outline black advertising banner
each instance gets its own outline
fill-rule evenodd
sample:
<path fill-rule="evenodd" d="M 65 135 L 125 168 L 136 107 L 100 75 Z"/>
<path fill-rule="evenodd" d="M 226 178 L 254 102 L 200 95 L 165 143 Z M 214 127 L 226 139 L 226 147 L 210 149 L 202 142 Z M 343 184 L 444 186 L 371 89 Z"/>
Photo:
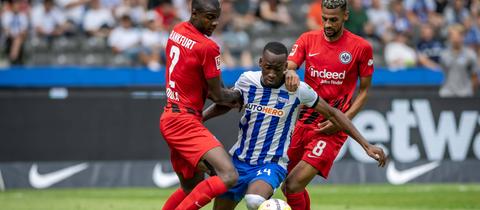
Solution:
<path fill-rule="evenodd" d="M 91 165 L 98 165 L 97 169 L 103 173 L 110 174 L 109 169 L 123 171 L 133 177 L 153 176 L 153 172 L 157 171 L 157 175 L 167 177 L 166 172 L 159 173 L 158 162 L 169 171 L 169 151 L 159 132 L 159 119 L 165 100 L 164 90 L 158 89 L 132 88 L 128 89 L 4 89 L 0 91 L 0 179 L 2 174 L 7 187 L 35 187 L 28 183 L 27 175 L 47 172 L 67 168 L 88 180 L 88 174 L 93 174 Z M 384 169 L 377 169 L 375 164 L 353 140 L 348 140 L 338 157 L 328 181 L 333 183 L 386 182 L 397 184 L 411 182 L 479 182 L 480 154 L 480 98 L 458 98 L 442 99 L 437 96 L 437 90 L 433 88 L 389 88 L 374 88 L 366 105 L 353 121 L 362 134 L 371 142 L 384 148 L 390 158 L 390 164 Z M 209 121 L 205 124 L 219 140 L 228 148 L 236 141 L 238 129 L 238 120 L 241 113 L 233 111 L 226 115 Z M 124 177 L 125 180 L 112 181 L 108 186 L 155 186 L 155 181 L 140 182 L 135 178 Z M 78 180 L 67 186 L 98 186 L 91 182 L 87 185 Z M 136 175 L 132 175 L 135 167 L 149 169 Z M 167 185 L 157 184 L 156 186 L 164 187 Z M 356 173 L 360 176 L 349 176 Z M 37 183 L 38 188 L 44 186 Z"/>

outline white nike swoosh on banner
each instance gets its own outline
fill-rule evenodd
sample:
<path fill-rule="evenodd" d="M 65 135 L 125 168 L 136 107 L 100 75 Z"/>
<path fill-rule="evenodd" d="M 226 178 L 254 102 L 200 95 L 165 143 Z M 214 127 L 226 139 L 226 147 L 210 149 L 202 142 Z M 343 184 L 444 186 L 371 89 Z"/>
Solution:
<path fill-rule="evenodd" d="M 44 174 L 39 174 L 38 172 L 38 168 L 37 164 L 33 164 L 29 172 L 29 180 L 32 187 L 39 189 L 47 188 L 81 171 L 86 169 L 89 165 L 86 163 L 82 163 L 52 172 Z"/>
<path fill-rule="evenodd" d="M 4 180 L 0 169 L 0 191 L 5 191 L 5 187 Z"/>
<path fill-rule="evenodd" d="M 315 56 L 321 53 L 309 53 L 308 56 L 310 57 Z"/>
<path fill-rule="evenodd" d="M 170 187 L 179 183 L 179 180 L 176 173 L 175 172 L 165 173 L 162 170 L 161 164 L 159 163 L 157 163 L 154 168 L 153 171 L 152 178 L 154 182 L 157 186 L 161 188 L 165 188 Z"/>
<path fill-rule="evenodd" d="M 401 171 L 397 170 L 393 161 L 387 166 L 387 170 L 386 175 L 387 179 L 391 184 L 398 185 L 404 184 L 430 171 L 434 169 L 440 165 L 440 161 L 437 161 L 418 166 L 408 169 Z"/>

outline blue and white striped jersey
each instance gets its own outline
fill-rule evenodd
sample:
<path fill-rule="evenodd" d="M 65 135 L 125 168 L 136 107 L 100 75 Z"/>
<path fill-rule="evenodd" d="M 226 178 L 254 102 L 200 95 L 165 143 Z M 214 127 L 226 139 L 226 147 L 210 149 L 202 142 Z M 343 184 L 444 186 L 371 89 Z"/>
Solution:
<path fill-rule="evenodd" d="M 300 103 L 312 107 L 317 104 L 318 98 L 317 93 L 305 83 L 301 82 L 299 87 L 296 92 L 288 92 L 283 84 L 280 88 L 271 88 L 263 87 L 261 83 L 261 71 L 251 72 L 244 72 L 237 81 L 234 88 L 242 93 L 244 101 L 244 112 L 239 123 L 239 130 L 238 139 L 230 151 L 230 154 L 235 158 L 253 165 L 275 162 L 285 168 L 288 162 L 287 151 L 290 141 L 291 134 L 294 128 Z"/>

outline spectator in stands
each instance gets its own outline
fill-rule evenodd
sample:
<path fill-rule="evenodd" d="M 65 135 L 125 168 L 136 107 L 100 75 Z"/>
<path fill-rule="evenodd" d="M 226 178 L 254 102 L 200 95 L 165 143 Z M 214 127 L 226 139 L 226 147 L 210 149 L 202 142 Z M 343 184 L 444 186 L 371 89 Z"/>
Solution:
<path fill-rule="evenodd" d="M 417 59 L 415 50 L 407 44 L 409 36 L 405 33 L 399 32 L 395 35 L 395 39 L 387 44 L 384 51 L 385 53 L 385 59 L 386 63 L 390 70 L 395 71 L 403 69 L 407 67 L 410 67 L 415 65 Z"/>
<path fill-rule="evenodd" d="M 457 23 L 462 25 L 466 18 L 470 16 L 469 10 L 465 7 L 464 0 L 452 0 L 454 1 L 450 1 L 450 2 L 446 8 L 445 7 L 444 16 L 445 20 L 448 25 L 457 24 Z"/>
<path fill-rule="evenodd" d="M 110 32 L 111 28 L 113 28 L 115 24 L 115 20 L 110 11 L 106 8 L 101 7 L 100 0 L 91 0 L 88 11 L 85 14 L 83 22 L 83 28 L 86 33 L 91 36 L 99 37 L 103 38 L 108 36 Z"/>
<path fill-rule="evenodd" d="M 440 56 L 444 48 L 443 44 L 435 35 L 434 29 L 432 25 L 426 23 L 422 25 L 421 30 L 420 40 L 416 46 L 418 57 L 418 64 L 425 67 L 432 69 L 438 69 L 440 61 Z"/>
<path fill-rule="evenodd" d="M 155 9 L 155 10 L 157 14 L 158 20 L 161 24 L 163 30 L 167 31 L 171 31 L 176 24 L 179 20 L 177 17 L 176 9 L 175 8 L 170 1 L 162 1 Z"/>
<path fill-rule="evenodd" d="M 362 0 L 352 0 L 351 3 L 349 13 L 349 19 L 345 22 L 345 26 L 348 30 L 357 35 L 363 36 L 365 35 L 364 30 L 365 25 L 368 21 L 368 17 L 365 8 L 363 7 Z"/>
<path fill-rule="evenodd" d="M 402 0 L 394 0 L 391 4 L 392 11 L 391 22 L 392 20 L 393 31 L 405 33 L 403 32 L 410 32 L 411 24 L 409 20 L 408 19 L 406 11 L 404 7 L 403 2 Z"/>
<path fill-rule="evenodd" d="M 139 31 L 134 27 L 131 19 L 129 15 L 123 15 L 120 20 L 120 25 L 114 29 L 110 34 L 108 39 L 108 43 L 114 53 L 119 54 L 133 61 L 137 60 L 139 54 L 141 50 L 140 45 L 140 39 L 141 37 Z"/>
<path fill-rule="evenodd" d="M 438 22 L 438 20 L 437 22 L 438 17 L 435 12 L 436 10 L 436 5 L 434 1 L 435 0 L 405 0 L 405 8 L 407 12 L 407 16 L 410 22 L 414 26 L 419 26 L 423 23 L 425 23 L 429 22 L 434 25 L 437 26 Z"/>
<path fill-rule="evenodd" d="M 101 7 L 104 8 L 105 8 L 113 12 L 117 8 L 121 6 L 123 2 L 123 0 L 101 0 Z"/>
<path fill-rule="evenodd" d="M 376 34 L 375 27 L 372 23 L 367 23 L 364 28 L 364 34 L 363 38 L 367 40 L 372 46 L 373 50 L 373 57 L 374 55 L 375 64 L 379 66 L 384 66 L 385 63 L 383 57 L 383 51 L 384 45 L 381 37 Z"/>
<path fill-rule="evenodd" d="M 29 23 L 27 15 L 22 11 L 21 13 L 20 2 L 15 0 L 9 0 L 10 10 L 4 11 L 1 15 L 1 20 L 2 32 L 6 39 L 5 47 L 4 49 L 10 63 L 16 65 L 23 64 L 23 48 L 25 40 L 27 36 L 28 28 Z"/>
<path fill-rule="evenodd" d="M 383 4 L 381 0 L 372 0 L 372 2 L 371 7 L 367 10 L 367 14 L 369 22 L 373 25 L 375 35 L 385 41 L 386 40 L 390 40 L 389 36 L 391 36 L 389 32 L 392 30 L 392 26 L 391 15 L 390 13 Z"/>
<path fill-rule="evenodd" d="M 318 30 L 322 28 L 322 0 L 314 0 L 309 6 L 309 10 L 307 16 L 307 23 L 306 23 L 309 30 Z"/>
<path fill-rule="evenodd" d="M 259 2 L 259 6 L 257 12 L 257 16 L 263 21 L 272 25 L 273 26 L 285 24 L 285 25 L 290 24 L 291 20 L 288 10 L 285 4 L 280 0 L 262 0 Z"/>
<path fill-rule="evenodd" d="M 442 97 L 469 97 L 474 95 L 475 90 L 477 90 L 479 83 L 476 71 L 477 65 L 477 57 L 474 51 L 469 48 L 464 46 L 464 36 L 465 30 L 463 26 L 458 24 L 454 24 L 448 28 L 448 40 L 449 46 L 441 55 L 440 63 L 444 72 L 444 82 L 438 94 Z"/>
<path fill-rule="evenodd" d="M 122 16 L 127 15 L 131 18 L 132 22 L 135 26 L 140 25 L 144 23 L 146 17 L 147 7 L 147 0 L 123 0 L 123 2 L 120 6 L 115 9 L 115 16 L 118 18 L 124 17 Z"/>
<path fill-rule="evenodd" d="M 252 57 L 251 53 L 249 49 L 250 45 L 250 39 L 249 35 L 245 31 L 246 27 L 248 26 L 248 22 L 241 15 L 237 13 L 231 0 L 224 0 L 221 5 L 222 9 L 222 14 L 219 20 L 219 23 L 217 27 L 216 34 L 220 39 L 221 44 L 220 44 L 222 52 L 221 54 L 223 62 L 227 67 L 236 67 L 234 66 L 251 67 L 253 64 Z"/>
<path fill-rule="evenodd" d="M 54 0 L 44 0 L 43 4 L 37 6 L 33 8 L 31 16 L 32 20 L 32 25 L 34 29 L 37 36 L 42 38 L 46 38 L 51 41 L 55 37 L 61 36 L 64 34 L 66 26 L 66 21 L 65 17 L 63 13 L 59 8 L 55 6 Z"/>
<path fill-rule="evenodd" d="M 162 59 L 165 55 L 164 51 L 165 51 L 166 44 L 168 39 L 168 32 L 162 30 L 161 25 L 157 20 L 156 15 L 154 11 L 147 12 L 147 20 L 145 24 L 145 28 L 142 30 L 141 39 L 141 43 L 143 50 L 140 56 L 142 61 L 150 70 L 154 71 L 158 71 L 161 67 Z"/>
<path fill-rule="evenodd" d="M 67 31 L 71 32 L 72 33 L 77 33 L 81 27 L 83 20 L 84 14 L 86 10 L 86 5 L 92 0 L 56 0 L 57 5 L 61 8 L 65 15 L 67 23 L 66 25 Z"/>
<path fill-rule="evenodd" d="M 465 39 L 464 43 L 468 46 L 475 50 L 478 53 L 480 49 L 480 28 L 478 24 L 475 20 L 472 19 L 474 18 L 469 16 L 465 18 L 463 23 L 465 27 Z M 475 17 L 479 20 L 480 20 L 479 16 Z"/>
<path fill-rule="evenodd" d="M 172 0 L 172 3 L 176 11 L 177 15 L 176 15 L 179 20 L 182 21 L 188 21 L 190 17 L 190 16 L 191 7 L 190 9 L 191 4 L 191 0 Z"/>

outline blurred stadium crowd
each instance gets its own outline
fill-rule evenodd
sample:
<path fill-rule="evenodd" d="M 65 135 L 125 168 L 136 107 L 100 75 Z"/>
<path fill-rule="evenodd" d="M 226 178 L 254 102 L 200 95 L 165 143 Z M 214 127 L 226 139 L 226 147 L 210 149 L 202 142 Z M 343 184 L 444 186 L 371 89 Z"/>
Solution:
<path fill-rule="evenodd" d="M 1 0 L 0 10 L 1 24 L 0 44 L 1 48 L 0 65 L 50 65 L 135 66 L 144 65 L 153 70 L 161 69 L 165 56 L 163 51 L 169 32 L 175 24 L 189 19 L 189 0 Z M 346 23 L 346 28 L 370 41 L 374 48 L 376 66 L 386 66 L 393 71 L 412 66 L 422 66 L 433 69 L 439 69 L 442 55 L 452 45 L 458 44 L 467 48 L 464 55 L 467 60 L 472 58 L 476 61 L 480 51 L 480 0 L 350 0 L 350 19 Z M 221 46 L 224 64 L 228 67 L 248 67 L 254 65 L 265 43 L 272 40 L 280 41 L 290 47 L 303 31 L 321 28 L 321 0 L 223 0 L 220 22 L 213 39 Z"/>

